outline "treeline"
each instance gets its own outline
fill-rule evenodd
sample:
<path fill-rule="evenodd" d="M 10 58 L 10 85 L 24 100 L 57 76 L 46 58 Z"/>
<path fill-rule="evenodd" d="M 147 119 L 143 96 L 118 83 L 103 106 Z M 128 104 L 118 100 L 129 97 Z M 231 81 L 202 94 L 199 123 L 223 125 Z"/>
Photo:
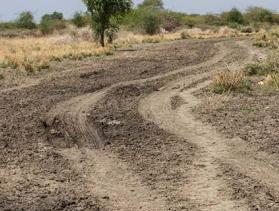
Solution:
<path fill-rule="evenodd" d="M 42 16 L 40 22 L 36 23 L 34 16 L 31 11 L 27 11 L 20 13 L 16 19 L 16 20 L 9 22 L 0 22 L 0 30 L 19 29 L 34 30 L 38 29 L 44 34 L 49 34 L 56 30 L 61 30 L 66 28 L 68 24 L 73 24 L 77 26 L 78 27 L 83 27 L 89 25 L 90 25 L 90 16 L 86 13 L 80 12 L 76 12 L 73 17 L 72 19 L 68 20 L 64 18 L 63 13 L 57 12 L 56 11 L 50 14 L 46 14 Z"/>
<path fill-rule="evenodd" d="M 242 12 L 236 8 L 219 14 L 209 14 L 205 15 L 193 14 L 188 14 L 176 12 L 165 9 L 162 0 L 144 0 L 144 2 L 133 9 L 131 13 L 130 13 L 120 20 L 120 25 L 126 29 L 149 34 L 155 34 L 160 32 L 163 30 L 172 31 L 180 27 L 195 27 L 218 26 L 222 26 L 226 25 L 234 28 L 246 26 L 250 26 L 254 28 L 262 27 L 266 25 L 279 24 L 279 14 L 273 12 L 267 9 L 259 7 L 250 7 L 244 12 Z M 81 12 L 76 12 L 73 17 L 69 20 L 64 19 L 63 14 L 59 12 L 54 12 L 51 14 L 46 14 L 42 16 L 39 23 L 35 22 L 33 14 L 29 10 L 20 14 L 15 21 L 9 22 L 4 22 L 0 23 L 0 30 L 15 29 L 26 29 L 30 30 L 39 29 L 44 34 L 49 34 L 56 30 L 66 29 L 67 25 L 72 24 L 78 27 L 91 26 L 91 18 L 89 14 Z"/>

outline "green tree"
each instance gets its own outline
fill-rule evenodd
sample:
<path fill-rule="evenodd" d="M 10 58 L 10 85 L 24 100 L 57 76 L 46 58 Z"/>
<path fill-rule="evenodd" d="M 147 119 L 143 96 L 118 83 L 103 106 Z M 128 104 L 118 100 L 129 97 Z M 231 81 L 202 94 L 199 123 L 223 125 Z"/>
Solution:
<path fill-rule="evenodd" d="M 233 8 L 232 10 L 228 12 L 224 12 L 221 16 L 224 22 L 227 23 L 243 24 L 244 22 L 244 18 L 242 14 L 237 8 Z"/>
<path fill-rule="evenodd" d="M 142 4 L 139 5 L 139 7 L 147 7 L 155 9 L 164 9 L 164 5 L 162 0 L 144 0 Z"/>
<path fill-rule="evenodd" d="M 40 24 L 40 29 L 43 34 L 50 34 L 54 32 L 56 30 L 60 30 L 66 28 L 66 23 L 63 17 L 63 13 L 55 12 L 51 13 L 53 14 L 46 14 L 43 16 L 42 16 Z"/>
<path fill-rule="evenodd" d="M 51 14 L 46 14 L 43 16 L 42 17 L 42 21 L 49 20 L 63 20 L 64 16 L 63 18 L 63 13 L 61 13 L 54 11 L 56 12 L 54 12 Z"/>
<path fill-rule="evenodd" d="M 247 20 L 251 23 L 260 22 L 273 22 L 273 13 L 269 10 L 264 8 L 258 7 L 251 7 L 247 9 L 245 16 Z"/>
<path fill-rule="evenodd" d="M 133 5 L 132 0 L 83 0 L 92 19 L 92 27 L 94 31 L 97 38 L 99 38 L 100 42 L 102 46 L 105 46 L 105 35 L 107 31 L 111 31 L 111 29 L 118 30 L 118 24 L 116 20 L 117 20 L 121 17 L 122 17 L 126 14 L 131 11 Z"/>
<path fill-rule="evenodd" d="M 19 16 L 16 22 L 17 26 L 21 28 L 29 29 L 33 29 L 36 28 L 36 24 L 34 20 L 34 17 L 32 13 L 28 11 L 24 12 L 22 12 Z"/>

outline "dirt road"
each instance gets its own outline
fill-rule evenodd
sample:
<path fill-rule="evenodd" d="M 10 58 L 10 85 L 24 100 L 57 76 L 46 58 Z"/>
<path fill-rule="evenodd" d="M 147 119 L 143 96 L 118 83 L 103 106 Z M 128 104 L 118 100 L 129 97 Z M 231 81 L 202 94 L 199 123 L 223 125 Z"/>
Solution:
<path fill-rule="evenodd" d="M 212 72 L 224 68 L 238 69 L 259 55 L 246 41 L 222 40 L 203 40 L 197 41 L 189 40 L 170 43 L 143 46 L 134 52 L 120 52 L 111 57 L 77 62 L 65 62 L 61 71 L 38 79 L 33 83 L 0 90 L 0 149 L 0 189 L 0 210 L 125 210 L 129 211 L 140 210 L 259 210 L 278 210 L 278 194 L 279 186 L 277 169 L 269 165 L 270 157 L 259 153 L 239 138 L 228 139 L 209 125 L 205 125 L 194 117 L 192 109 L 201 102 L 192 93 L 207 86 Z M 253 185 L 259 187 L 257 191 L 245 194 Z M 261 205 L 252 202 L 259 198 L 259 192 L 261 197 Z M 243 179 L 245 177 L 246 185 L 240 183 Z"/>

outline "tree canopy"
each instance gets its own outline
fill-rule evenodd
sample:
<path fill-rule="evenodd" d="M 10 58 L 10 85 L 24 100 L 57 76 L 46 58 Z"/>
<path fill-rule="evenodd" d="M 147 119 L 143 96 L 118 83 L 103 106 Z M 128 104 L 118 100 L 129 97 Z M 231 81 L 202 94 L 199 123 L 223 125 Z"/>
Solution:
<path fill-rule="evenodd" d="M 139 5 L 139 7 L 147 7 L 155 9 L 164 9 L 164 5 L 162 0 L 144 0 L 142 4 Z"/>
<path fill-rule="evenodd" d="M 124 15 L 129 12 L 132 8 L 133 2 L 132 4 L 132 0 L 83 0 L 92 19 L 92 27 L 97 37 L 100 38 L 100 42 L 103 47 L 105 44 L 105 32 L 113 28 L 115 30 L 118 28 L 117 21 L 118 18 Z"/>

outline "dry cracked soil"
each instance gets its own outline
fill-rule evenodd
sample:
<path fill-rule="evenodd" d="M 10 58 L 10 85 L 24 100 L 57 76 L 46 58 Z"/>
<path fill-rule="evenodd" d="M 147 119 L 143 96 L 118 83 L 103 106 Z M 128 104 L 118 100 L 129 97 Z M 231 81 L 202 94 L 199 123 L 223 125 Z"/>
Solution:
<path fill-rule="evenodd" d="M 54 71 L 28 79 L 16 86 L 4 84 L 0 89 L 0 210 L 105 210 L 142 211 L 187 210 L 216 211 L 279 210 L 279 179 L 277 158 L 278 152 L 276 132 L 277 117 L 272 116 L 272 111 L 278 110 L 277 106 L 269 107 L 265 113 L 261 107 L 267 107 L 265 103 L 278 100 L 275 94 L 255 96 L 257 100 L 253 100 L 253 94 L 224 101 L 220 100 L 219 108 L 208 107 L 205 88 L 209 85 L 211 76 L 215 71 L 223 68 L 238 69 L 256 59 L 261 54 L 245 40 L 219 39 L 187 40 L 141 46 L 134 51 L 121 51 L 109 57 L 80 61 L 66 61 L 56 66 Z M 239 109 L 244 104 L 251 104 L 253 108 Z M 260 110 L 249 117 L 247 113 Z"/>

